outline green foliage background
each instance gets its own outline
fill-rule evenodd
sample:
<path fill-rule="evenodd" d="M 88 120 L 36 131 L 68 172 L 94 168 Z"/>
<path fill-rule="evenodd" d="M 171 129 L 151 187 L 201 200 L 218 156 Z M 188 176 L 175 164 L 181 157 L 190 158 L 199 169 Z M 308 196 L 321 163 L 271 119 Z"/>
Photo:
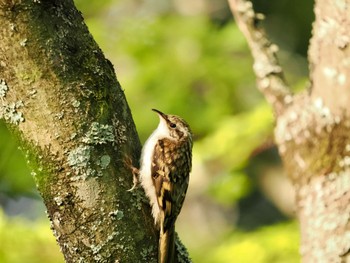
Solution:
<path fill-rule="evenodd" d="M 187 202 L 191 204 L 191 200 L 201 200 L 202 208 L 212 209 L 206 202 L 212 204 L 220 215 L 219 220 L 208 217 L 213 225 L 206 238 L 200 238 L 199 232 L 190 232 L 194 217 L 189 216 L 179 223 L 179 234 L 189 249 L 194 262 L 254 262 L 258 263 L 297 262 L 299 258 L 298 251 L 299 237 L 297 225 L 290 217 L 279 210 L 260 188 L 261 173 L 266 170 L 280 168 L 280 162 L 272 144 L 273 117 L 269 107 L 256 89 L 250 54 L 244 39 L 232 20 L 225 1 L 218 1 L 214 4 L 204 1 L 116 1 L 87 1 L 77 0 L 76 4 L 83 13 L 90 30 L 102 49 L 115 66 L 115 70 L 125 92 L 142 141 L 152 132 L 158 121 L 150 109 L 155 108 L 182 116 L 190 123 L 195 135 L 194 164 L 202 169 L 193 168 L 193 187 L 194 197 L 190 195 Z M 304 86 L 307 72 L 306 62 L 304 57 L 308 35 L 312 18 L 311 5 L 300 0 L 292 6 L 286 1 L 264 4 L 258 1 L 258 8 L 271 17 L 265 24 L 273 39 L 283 47 L 279 57 L 287 70 L 287 78 L 296 90 Z M 53 237 L 43 211 L 37 214 L 34 221 L 21 212 L 16 216 L 0 211 L 0 262 L 6 263 L 27 262 L 64 262 Z M 39 200 L 24 157 L 2 123 L 0 123 L 0 204 L 6 212 L 9 200 L 25 196 Z M 291 10 L 302 10 L 305 15 L 303 23 L 296 19 L 297 12 L 287 12 L 283 8 Z M 290 30 L 287 37 L 283 28 L 283 21 L 287 23 Z M 194 8 L 192 3 L 202 3 L 206 8 Z M 205 223 L 201 226 L 199 221 L 200 228 L 209 228 Z M 273 22 L 279 20 L 280 27 Z"/>

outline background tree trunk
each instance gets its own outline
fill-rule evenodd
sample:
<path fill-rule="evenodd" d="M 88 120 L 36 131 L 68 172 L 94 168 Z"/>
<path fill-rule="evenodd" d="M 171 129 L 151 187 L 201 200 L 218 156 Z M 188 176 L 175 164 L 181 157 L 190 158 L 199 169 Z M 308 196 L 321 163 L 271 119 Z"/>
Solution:
<path fill-rule="evenodd" d="M 126 192 L 132 185 L 132 176 L 123 164 L 125 154 L 131 156 L 136 165 L 140 151 L 140 142 L 123 92 L 115 76 L 113 67 L 103 54 L 89 33 L 81 15 L 76 9 L 71 0 L 49 1 L 45 0 L 0 0 L 0 116 L 19 139 L 32 168 L 37 187 L 47 208 L 53 231 L 67 262 L 156 262 L 158 241 L 147 200 L 143 202 L 143 191 Z M 181 256 L 184 262 L 189 261 L 185 249 Z"/>
<path fill-rule="evenodd" d="M 303 262 L 349 262 L 350 258 L 350 122 L 349 114 L 350 96 L 349 88 L 350 78 L 349 63 L 350 19 L 348 11 L 350 1 L 316 1 L 315 6 L 316 20 L 313 27 L 313 35 L 309 49 L 310 75 L 311 89 L 296 95 L 292 95 L 283 79 L 282 70 L 276 59 L 275 53 L 277 48 L 267 40 L 262 30 L 257 27 L 257 22 L 262 16 L 254 13 L 250 2 L 239 0 L 230 0 L 230 5 L 237 22 L 248 41 L 255 61 L 254 67 L 258 80 L 259 88 L 273 107 L 276 117 L 275 140 L 285 166 L 294 185 L 296 193 L 296 205 L 301 231 L 301 253 Z"/>

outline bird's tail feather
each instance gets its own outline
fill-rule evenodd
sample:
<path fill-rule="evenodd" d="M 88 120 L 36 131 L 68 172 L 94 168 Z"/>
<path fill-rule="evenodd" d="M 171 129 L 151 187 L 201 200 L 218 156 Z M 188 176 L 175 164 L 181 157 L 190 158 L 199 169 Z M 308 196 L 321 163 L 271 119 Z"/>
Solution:
<path fill-rule="evenodd" d="M 161 231 L 160 232 L 159 240 L 158 259 L 158 263 L 172 263 L 176 262 L 175 259 L 175 231 L 174 226 L 173 226 L 165 232 Z"/>

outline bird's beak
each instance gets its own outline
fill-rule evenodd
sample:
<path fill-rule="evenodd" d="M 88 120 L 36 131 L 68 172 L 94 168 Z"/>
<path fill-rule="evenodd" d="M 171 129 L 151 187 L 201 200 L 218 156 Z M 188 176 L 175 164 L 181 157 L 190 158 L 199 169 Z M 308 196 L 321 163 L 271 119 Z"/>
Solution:
<path fill-rule="evenodd" d="M 167 115 L 156 109 L 153 109 L 151 110 L 157 113 L 158 113 L 159 116 L 163 118 L 163 119 L 167 121 Z"/>

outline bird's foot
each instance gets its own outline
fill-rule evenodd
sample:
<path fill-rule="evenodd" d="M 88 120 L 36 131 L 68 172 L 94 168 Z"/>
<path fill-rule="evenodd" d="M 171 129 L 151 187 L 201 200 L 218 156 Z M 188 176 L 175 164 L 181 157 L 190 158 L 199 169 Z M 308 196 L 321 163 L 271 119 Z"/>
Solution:
<path fill-rule="evenodd" d="M 133 167 L 132 159 L 127 155 L 125 155 L 124 160 L 124 164 L 131 172 L 133 176 L 133 186 L 129 189 L 126 191 L 133 191 L 138 185 L 140 181 L 139 178 L 139 169 L 134 166 Z"/>

